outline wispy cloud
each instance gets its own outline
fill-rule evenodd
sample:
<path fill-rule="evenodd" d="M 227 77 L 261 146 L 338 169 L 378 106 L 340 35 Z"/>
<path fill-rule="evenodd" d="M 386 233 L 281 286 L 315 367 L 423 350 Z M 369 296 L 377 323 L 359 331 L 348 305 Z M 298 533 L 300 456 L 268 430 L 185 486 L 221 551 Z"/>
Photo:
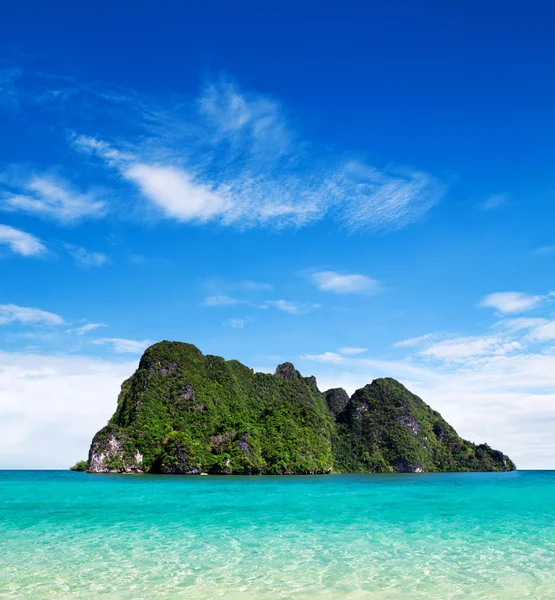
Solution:
<path fill-rule="evenodd" d="M 340 354 L 345 355 L 351 356 L 358 355 L 365 353 L 367 350 L 366 348 L 354 347 L 340 347 L 338 351 Z"/>
<path fill-rule="evenodd" d="M 106 166 L 134 186 L 139 195 L 163 217 L 189 223 L 213 223 L 242 229 L 252 227 L 282 228 L 307 226 L 328 216 L 338 219 L 342 225 L 350 229 L 390 230 L 404 227 L 420 219 L 444 194 L 445 186 L 432 175 L 416 170 L 380 169 L 339 153 L 332 156 L 322 148 L 302 140 L 292 128 L 282 105 L 274 99 L 244 90 L 227 78 L 207 83 L 196 99 L 184 99 L 169 106 L 158 105 L 147 98 L 131 97 L 128 101 L 135 125 L 143 128 L 137 139 L 123 139 L 112 133 L 104 139 L 81 134 L 73 136 L 71 140 L 75 148 L 100 158 Z M 133 102 L 141 108 L 133 110 Z"/>
<path fill-rule="evenodd" d="M 298 315 L 307 314 L 311 312 L 311 311 L 320 307 L 319 304 L 303 302 L 288 301 L 281 299 L 276 300 L 272 300 L 267 302 L 268 305 L 276 308 L 284 312 L 288 313 L 292 315 Z"/>
<path fill-rule="evenodd" d="M 509 195 L 506 193 L 500 193 L 492 195 L 482 202 L 479 206 L 482 210 L 487 211 L 492 210 L 498 208 L 507 203 L 509 199 Z"/>
<path fill-rule="evenodd" d="M 393 346 L 399 348 L 408 347 L 413 347 L 418 346 L 424 343 L 428 342 L 437 338 L 437 334 L 433 333 L 427 333 L 420 336 L 413 337 L 398 341 Z"/>
<path fill-rule="evenodd" d="M 235 298 L 222 294 L 215 295 L 209 296 L 205 299 L 204 304 L 207 306 L 227 306 L 236 305 L 242 302 Z"/>
<path fill-rule="evenodd" d="M 322 291 L 330 292 L 338 294 L 365 293 L 377 293 L 380 289 L 380 284 L 375 280 L 360 274 L 342 274 L 332 271 L 315 272 L 311 276 L 312 282 Z"/>
<path fill-rule="evenodd" d="M 427 358 L 431 358 L 447 362 L 467 361 L 478 357 L 489 356 L 487 357 L 507 355 L 523 349 L 519 341 L 507 340 L 501 336 L 489 335 L 484 336 L 475 336 L 459 337 L 438 342 L 420 351 L 420 355 Z"/>
<path fill-rule="evenodd" d="M 540 324 L 539 324 L 531 330 L 529 335 L 529 339 L 534 342 L 544 342 L 551 341 L 555 340 L 555 321 L 546 321 Z"/>
<path fill-rule="evenodd" d="M 99 328 L 107 327 L 107 325 L 103 323 L 87 323 L 87 324 L 70 329 L 65 332 L 68 333 L 75 333 L 79 335 L 83 335 L 87 333 L 95 330 Z"/>
<path fill-rule="evenodd" d="M 32 324 L 53 325 L 62 325 L 64 321 L 62 317 L 54 313 L 31 307 L 24 307 L 12 304 L 4 304 L 0 306 L 0 325 L 4 325 L 12 323 L 18 323 L 26 325 Z"/>
<path fill-rule="evenodd" d="M 109 345 L 117 353 L 125 353 L 140 354 L 149 346 L 153 343 L 151 340 L 135 340 L 120 338 L 101 338 L 93 341 L 93 344 L 100 345 Z"/>
<path fill-rule="evenodd" d="M 237 329 L 242 329 L 250 322 L 250 318 L 232 318 L 225 321 L 223 322 L 224 326 L 226 326 Z"/>
<path fill-rule="evenodd" d="M 103 253 L 88 250 L 82 247 L 69 244 L 64 244 L 65 248 L 72 258 L 80 265 L 84 267 L 100 267 L 110 262 L 108 256 Z"/>
<path fill-rule="evenodd" d="M 339 364 L 343 363 L 346 358 L 337 353 L 328 351 L 320 354 L 307 354 L 300 356 L 301 360 L 305 360 L 310 361 L 324 363 Z"/>
<path fill-rule="evenodd" d="M 106 203 L 98 197 L 96 191 L 81 192 L 72 184 L 59 176 L 50 174 L 37 174 L 25 172 L 21 168 L 0 174 L 0 209 L 7 212 L 22 212 L 52 220 L 65 225 L 73 224 L 88 218 L 97 218 L 103 216 L 106 211 Z"/>
<path fill-rule="evenodd" d="M 33 235 L 10 226 L 0 224 L 0 246 L 7 246 L 11 252 L 27 257 L 45 254 L 47 251 L 46 247 L 38 238 Z"/>
<path fill-rule="evenodd" d="M 495 308 L 500 314 L 512 314 L 524 312 L 531 310 L 537 307 L 546 300 L 555 296 L 554 291 L 544 295 L 532 295 L 520 292 L 498 292 L 486 296 L 480 301 L 479 306 Z"/>

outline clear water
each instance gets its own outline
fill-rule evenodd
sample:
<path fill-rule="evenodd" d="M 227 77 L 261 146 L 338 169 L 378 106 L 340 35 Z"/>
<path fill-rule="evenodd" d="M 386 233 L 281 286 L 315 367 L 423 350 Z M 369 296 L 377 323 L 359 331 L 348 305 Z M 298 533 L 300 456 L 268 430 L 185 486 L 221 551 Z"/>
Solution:
<path fill-rule="evenodd" d="M 328 598 L 333 599 L 536 599 L 555 599 L 555 472 L 523 472 L 487 474 L 309 476 L 297 477 L 183 477 L 96 475 L 65 472 L 16 472 L 0 471 L 0 598 L 17 598 L 212 599 Z"/>

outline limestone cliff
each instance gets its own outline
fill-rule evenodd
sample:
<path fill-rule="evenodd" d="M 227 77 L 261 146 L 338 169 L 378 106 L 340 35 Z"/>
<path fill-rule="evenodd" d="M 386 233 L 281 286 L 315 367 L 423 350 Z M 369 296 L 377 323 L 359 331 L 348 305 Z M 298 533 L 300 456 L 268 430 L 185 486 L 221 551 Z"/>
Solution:
<path fill-rule="evenodd" d="M 123 383 L 116 410 L 108 424 L 93 437 L 86 470 L 97 473 L 118 472 L 136 473 L 197 474 L 204 472 L 227 474 L 297 474 L 340 472 L 419 472 L 481 470 L 513 470 L 515 465 L 503 453 L 465 441 L 434 411 L 395 380 L 379 379 L 355 392 L 351 398 L 340 388 L 320 393 L 315 377 L 303 377 L 290 362 L 279 365 L 274 374 L 257 373 L 238 362 L 203 354 L 193 345 L 177 342 L 160 342 L 146 350 L 134 375 Z"/>

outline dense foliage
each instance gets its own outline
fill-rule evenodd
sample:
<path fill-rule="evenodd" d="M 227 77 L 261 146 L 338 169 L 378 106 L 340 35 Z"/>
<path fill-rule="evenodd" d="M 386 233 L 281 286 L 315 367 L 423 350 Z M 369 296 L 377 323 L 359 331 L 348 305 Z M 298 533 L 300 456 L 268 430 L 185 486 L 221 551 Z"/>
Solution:
<path fill-rule="evenodd" d="M 511 470 L 515 468 L 509 458 L 485 445 L 476 445 L 461 438 L 451 426 L 434 410 L 394 379 L 386 378 L 377 380 L 355 392 L 343 411 L 337 416 L 337 427 L 334 440 L 335 468 L 340 471 L 355 472 L 371 471 L 375 472 L 454 471 L 486 471 Z"/>
<path fill-rule="evenodd" d="M 81 460 L 83 461 L 78 461 L 76 464 L 71 467 L 70 468 L 71 471 L 84 472 L 87 470 L 87 464 L 88 464 L 86 460 Z"/>
<path fill-rule="evenodd" d="M 504 470 L 515 467 L 502 453 L 464 441 L 439 415 L 395 380 L 382 378 L 356 392 L 350 400 L 345 391 L 337 388 L 321 395 L 313 377 L 303 378 L 290 362 L 279 365 L 274 375 L 257 373 L 238 362 L 203 354 L 193 345 L 176 342 L 160 342 L 146 350 L 134 375 L 123 383 L 116 411 L 106 427 L 99 431 L 92 442 L 88 465 L 90 471 L 143 471 L 156 473 L 197 474 L 203 472 L 227 474 L 354 472 Z"/>

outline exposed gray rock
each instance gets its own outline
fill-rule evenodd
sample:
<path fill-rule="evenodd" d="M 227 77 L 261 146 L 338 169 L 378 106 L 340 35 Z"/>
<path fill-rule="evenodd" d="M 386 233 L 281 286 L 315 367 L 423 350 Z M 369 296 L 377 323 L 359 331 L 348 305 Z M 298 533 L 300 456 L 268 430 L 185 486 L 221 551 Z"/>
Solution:
<path fill-rule="evenodd" d="M 140 451 L 136 448 L 132 461 L 126 460 L 123 451 L 123 440 L 116 433 L 112 432 L 107 434 L 104 439 L 95 438 L 91 445 L 88 459 L 87 472 L 92 473 L 143 473 L 142 464 L 143 456 Z"/>
<path fill-rule="evenodd" d="M 323 394 L 327 404 L 330 410 L 335 417 L 344 410 L 347 405 L 349 401 L 349 397 L 346 391 L 342 388 L 333 388 L 328 390 Z"/>

